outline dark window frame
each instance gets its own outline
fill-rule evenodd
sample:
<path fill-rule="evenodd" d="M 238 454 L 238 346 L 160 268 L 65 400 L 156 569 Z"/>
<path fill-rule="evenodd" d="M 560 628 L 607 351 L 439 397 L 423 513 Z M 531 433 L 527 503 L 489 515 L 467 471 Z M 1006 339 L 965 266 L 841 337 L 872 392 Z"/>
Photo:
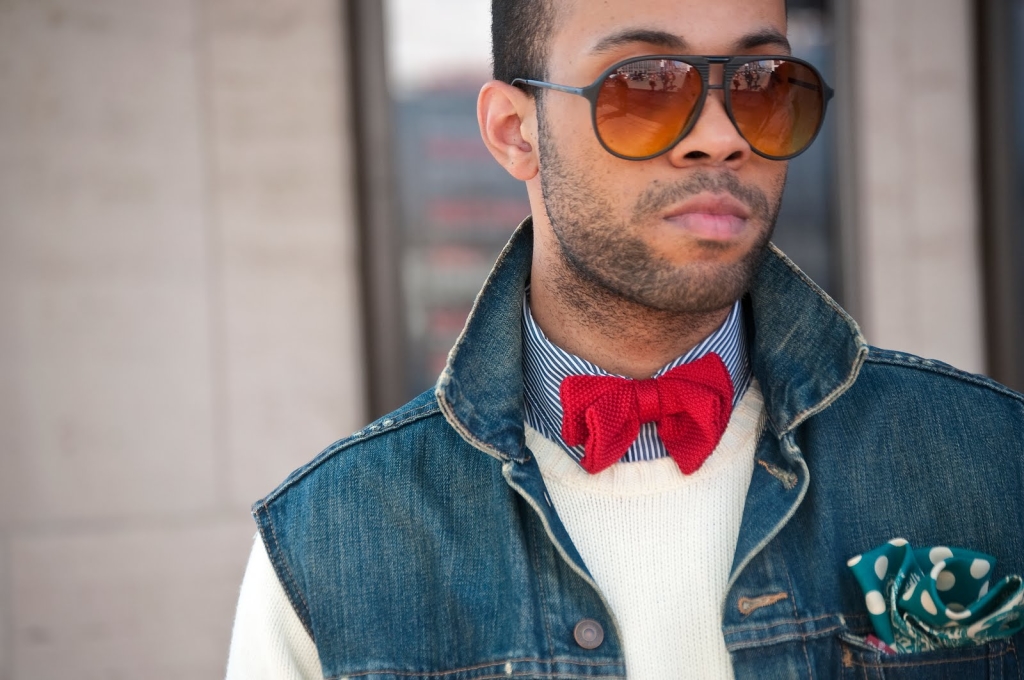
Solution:
<path fill-rule="evenodd" d="M 403 298 L 397 254 L 401 245 L 397 224 L 398 212 L 394 197 L 396 188 L 392 142 L 391 115 L 387 70 L 383 3 L 379 0 L 341 0 L 345 27 L 348 86 L 354 148 L 352 163 L 357 214 L 363 335 L 365 366 L 365 392 L 368 414 L 375 419 L 406 403 L 403 357 L 407 354 Z"/>
<path fill-rule="evenodd" d="M 1014 45 L 1014 40 L 1023 41 L 1024 36 L 1013 36 L 1017 24 L 1012 0 L 979 0 L 975 5 L 976 92 L 979 154 L 979 200 L 988 372 L 991 377 L 1017 390 L 1024 390 L 1024 359 L 1021 348 L 1024 343 L 1021 314 L 1024 285 L 1015 256 L 1022 251 L 1019 230 L 1014 219 L 1020 208 L 1017 188 L 1020 184 L 1020 159 L 1016 158 L 1016 145 L 1012 143 L 1014 132 L 1015 97 L 1013 66 L 1015 49 L 1024 49 L 1024 45 Z"/>

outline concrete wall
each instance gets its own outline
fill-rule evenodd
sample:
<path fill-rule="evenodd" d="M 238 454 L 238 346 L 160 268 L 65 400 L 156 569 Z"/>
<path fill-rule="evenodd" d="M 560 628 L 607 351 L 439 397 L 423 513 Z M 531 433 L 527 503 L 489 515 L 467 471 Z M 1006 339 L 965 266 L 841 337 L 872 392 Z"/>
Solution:
<path fill-rule="evenodd" d="M 977 154 L 971 0 L 856 0 L 853 4 L 853 114 L 856 132 L 856 239 L 859 243 L 860 317 L 871 343 L 937 358 L 974 372 L 984 372 L 985 364 L 977 186 Z"/>
<path fill-rule="evenodd" d="M 333 0 L 193 0 L 2 0 L 0 4 L 0 680 L 56 678 L 217 678 L 223 671 L 237 589 L 254 529 L 247 506 L 326 444 L 360 426 L 364 412 L 358 318 L 347 104 L 343 99 L 342 18 Z"/>

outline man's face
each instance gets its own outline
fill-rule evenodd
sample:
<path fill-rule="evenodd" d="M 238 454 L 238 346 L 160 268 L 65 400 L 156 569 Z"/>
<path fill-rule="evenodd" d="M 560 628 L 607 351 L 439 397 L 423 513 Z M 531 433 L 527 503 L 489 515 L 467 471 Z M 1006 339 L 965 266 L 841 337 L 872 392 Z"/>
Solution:
<path fill-rule="evenodd" d="M 652 308 L 672 312 L 706 313 L 727 307 L 744 293 L 774 227 L 788 165 L 757 156 L 739 134 L 724 110 L 721 90 L 711 90 L 695 128 L 681 142 L 661 156 L 640 162 L 621 159 L 604 150 L 593 131 L 588 100 L 559 92 L 544 92 L 538 108 L 540 179 L 543 200 L 560 257 L 575 278 L 606 293 Z M 630 57 L 653 54 L 727 55 L 787 53 L 785 2 L 778 0 L 560 0 L 557 23 L 549 44 L 548 81 L 575 86 L 589 85 L 610 65 Z M 721 83 L 721 66 L 711 70 L 711 84 Z"/>

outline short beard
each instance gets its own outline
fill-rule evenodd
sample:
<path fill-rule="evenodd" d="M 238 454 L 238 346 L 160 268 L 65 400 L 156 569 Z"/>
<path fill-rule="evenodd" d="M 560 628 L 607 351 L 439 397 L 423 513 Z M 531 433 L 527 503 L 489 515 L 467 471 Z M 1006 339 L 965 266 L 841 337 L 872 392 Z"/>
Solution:
<path fill-rule="evenodd" d="M 758 188 L 742 184 L 731 171 L 694 171 L 677 183 L 663 187 L 652 186 L 638 198 L 630 218 L 633 226 L 654 220 L 665 208 L 702 192 L 731 194 L 751 209 L 750 220 L 762 226 L 758 240 L 740 260 L 730 264 L 700 263 L 676 265 L 654 254 L 643 240 L 629 232 L 630 223 L 615 220 L 613 206 L 590 185 L 587 172 L 570 164 L 560 156 L 544 122 L 543 105 L 538 104 L 538 116 L 541 189 L 548 218 L 559 245 L 559 255 L 563 264 L 562 281 L 556 283 L 568 304 L 588 313 L 595 313 L 601 302 L 607 303 L 610 297 L 662 313 L 704 315 L 726 308 L 746 293 L 768 245 L 780 209 L 782 185 L 771 199 Z"/>

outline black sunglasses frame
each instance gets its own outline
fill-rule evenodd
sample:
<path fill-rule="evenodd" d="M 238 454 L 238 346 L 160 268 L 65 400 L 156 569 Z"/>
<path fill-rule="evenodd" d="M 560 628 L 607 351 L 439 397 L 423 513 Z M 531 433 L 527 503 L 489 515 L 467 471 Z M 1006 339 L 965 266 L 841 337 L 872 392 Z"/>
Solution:
<path fill-rule="evenodd" d="M 664 154 L 675 146 L 690 133 L 703 112 L 709 90 L 723 90 L 725 111 L 738 133 L 748 144 L 754 153 L 769 160 L 785 161 L 798 156 L 809 148 L 819 133 L 824 123 L 828 103 L 834 97 L 834 91 L 816 68 L 805 60 L 786 55 L 699 56 L 654 54 L 630 58 L 611 65 L 590 85 L 583 87 L 574 87 L 542 81 L 519 78 L 513 79 L 511 84 L 515 86 L 532 86 L 582 96 L 590 102 L 592 126 L 595 134 L 602 147 L 614 156 L 627 160 L 647 160 Z M 632 62 L 667 60 L 682 62 L 696 68 L 701 77 L 701 92 L 688 123 L 675 139 L 662 150 L 646 156 L 628 156 L 610 149 L 601 136 L 597 122 L 597 100 L 606 79 L 618 70 Z M 784 156 L 774 156 L 761 152 L 744 136 L 733 114 L 730 88 L 726 86 L 741 67 L 752 62 L 776 60 L 793 62 L 809 69 L 816 75 L 823 89 L 821 115 L 814 133 L 803 147 L 794 153 Z M 712 65 L 722 65 L 724 70 L 722 84 L 710 85 L 710 69 Z"/>

